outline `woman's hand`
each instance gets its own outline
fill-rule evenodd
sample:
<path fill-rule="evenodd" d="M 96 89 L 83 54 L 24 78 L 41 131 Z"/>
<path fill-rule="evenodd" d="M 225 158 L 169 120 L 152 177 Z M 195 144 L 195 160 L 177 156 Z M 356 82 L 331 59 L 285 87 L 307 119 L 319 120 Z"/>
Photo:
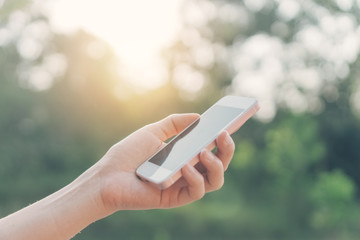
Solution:
<path fill-rule="evenodd" d="M 207 192 L 219 189 L 224 181 L 224 171 L 227 167 L 233 155 L 234 149 L 234 143 L 226 131 L 216 139 L 217 151 L 215 155 L 205 149 L 199 156 L 199 169 L 202 169 L 201 173 L 193 166 L 185 165 L 182 170 L 183 177 L 167 189 L 160 190 L 153 186 L 138 179 L 135 174 L 137 167 L 151 156 L 163 145 L 165 140 L 181 131 L 200 116 L 196 114 L 176 114 L 168 117 L 156 123 L 143 127 L 115 145 L 107 152 L 103 158 L 68 185 L 47 197 L 0 220 L 0 239 L 16 240 L 21 239 L 35 240 L 50 239 L 69 239 L 91 223 L 119 210 L 163 208 L 170 208 L 184 205 L 199 199 Z"/>
<path fill-rule="evenodd" d="M 145 126 L 113 146 L 95 166 L 99 169 L 101 198 L 105 208 L 112 212 L 119 210 L 134 209 L 170 208 L 184 205 L 199 199 L 203 197 L 205 193 L 219 189 L 223 185 L 224 179 L 224 171 L 228 166 L 234 152 L 234 143 L 227 132 L 224 132 L 216 139 L 217 149 L 216 155 L 207 150 L 203 150 L 198 157 L 201 165 L 200 167 L 205 170 L 202 174 L 194 167 L 188 164 L 183 167 L 182 172 L 183 177 L 167 189 L 161 190 L 148 183 L 140 181 L 136 176 L 135 172 L 138 166 L 150 157 L 164 144 L 163 141 L 177 134 L 198 118 L 199 114 L 174 114 L 158 122 Z"/>

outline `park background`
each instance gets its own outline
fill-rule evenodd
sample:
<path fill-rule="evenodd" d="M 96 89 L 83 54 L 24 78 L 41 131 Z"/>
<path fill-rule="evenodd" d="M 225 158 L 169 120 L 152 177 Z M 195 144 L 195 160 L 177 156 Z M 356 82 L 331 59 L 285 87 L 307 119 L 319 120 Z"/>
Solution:
<path fill-rule="evenodd" d="M 56 1 L 0 0 L 0 218 L 44 197 L 69 183 L 99 159 L 110 146 L 142 126 L 174 113 L 191 112 L 201 113 L 222 96 L 229 94 L 257 97 L 262 108 L 256 117 L 247 122 L 233 137 L 236 143 L 235 156 L 225 176 L 225 184 L 221 190 L 207 195 L 200 201 L 178 209 L 141 211 L 123 211 L 94 223 L 77 235 L 74 239 L 315 239 L 359 239 L 360 227 L 360 0 L 216 0 L 150 1 L 66 1 Z M 78 19 L 90 19 L 75 26 Z M 129 16 L 124 21 L 115 16 Z M 67 28 L 59 24 L 67 21 Z M 103 11 L 101 5 L 108 6 Z M 73 24 L 74 29 L 66 29 Z"/>

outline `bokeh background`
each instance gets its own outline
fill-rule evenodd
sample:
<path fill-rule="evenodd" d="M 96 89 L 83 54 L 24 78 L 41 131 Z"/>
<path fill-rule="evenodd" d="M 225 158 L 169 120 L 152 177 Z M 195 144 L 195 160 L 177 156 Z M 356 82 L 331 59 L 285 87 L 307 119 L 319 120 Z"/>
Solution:
<path fill-rule="evenodd" d="M 360 0 L 216 0 L 175 0 L 93 1 L 47 0 L 0 0 L 0 218 L 42 198 L 69 183 L 99 159 L 110 146 L 145 124 L 158 120 L 172 113 L 191 112 L 202 112 L 222 96 L 231 94 L 256 97 L 260 102 L 262 110 L 233 136 L 237 146 L 235 156 L 226 174 L 225 185 L 220 191 L 206 195 L 202 200 L 185 207 L 169 210 L 133 211 L 120 212 L 93 224 L 79 234 L 74 239 L 312 239 L 360 239 L 360 26 Z"/>

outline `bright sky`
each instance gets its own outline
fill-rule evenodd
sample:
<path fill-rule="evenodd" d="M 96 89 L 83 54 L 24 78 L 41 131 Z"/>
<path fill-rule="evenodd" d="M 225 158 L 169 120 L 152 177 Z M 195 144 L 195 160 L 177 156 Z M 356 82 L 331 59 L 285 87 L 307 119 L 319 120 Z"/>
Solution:
<path fill-rule="evenodd" d="M 113 48 L 124 66 L 121 67 L 121 73 L 136 86 L 144 88 L 155 88 L 162 84 L 166 79 L 166 69 L 159 55 L 160 51 L 165 47 L 170 45 L 175 38 L 181 26 L 179 10 L 183 0 L 90 0 L 78 0 L 74 1 L 70 0 L 54 0 L 54 4 L 51 7 L 50 20 L 55 30 L 59 32 L 70 32 L 75 30 L 81 28 L 107 41 Z"/>

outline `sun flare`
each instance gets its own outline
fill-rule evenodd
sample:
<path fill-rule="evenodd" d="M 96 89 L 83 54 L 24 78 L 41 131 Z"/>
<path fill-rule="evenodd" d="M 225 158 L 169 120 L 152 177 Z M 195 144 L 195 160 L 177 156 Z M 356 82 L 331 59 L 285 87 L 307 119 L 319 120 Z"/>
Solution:
<path fill-rule="evenodd" d="M 121 66 L 120 75 L 130 82 L 136 87 L 148 89 L 152 89 L 160 86 L 167 80 L 167 75 L 166 66 L 160 56 L 161 50 L 168 46 L 174 41 L 181 26 L 181 21 L 179 12 L 181 4 L 183 0 L 155 0 L 151 1 L 141 0 L 134 0 L 130 1 L 120 0 L 94 0 L 90 1 L 82 0 L 73 1 L 69 0 L 54 0 L 51 8 L 50 21 L 55 31 L 60 32 L 70 32 L 80 28 L 85 30 L 106 41 L 114 50 L 119 59 Z"/>

